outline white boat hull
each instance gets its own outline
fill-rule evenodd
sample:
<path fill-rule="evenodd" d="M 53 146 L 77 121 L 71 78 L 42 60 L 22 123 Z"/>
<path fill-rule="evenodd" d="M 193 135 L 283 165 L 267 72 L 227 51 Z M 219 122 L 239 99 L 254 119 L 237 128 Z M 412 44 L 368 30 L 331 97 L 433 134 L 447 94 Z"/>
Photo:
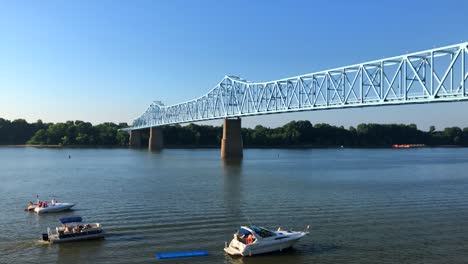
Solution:
<path fill-rule="evenodd" d="M 248 256 L 263 254 L 272 252 L 281 251 L 287 249 L 291 247 L 298 241 L 303 237 L 304 237 L 306 233 L 300 232 L 295 232 L 281 239 L 277 240 L 264 241 L 247 245 L 237 240 L 233 239 L 230 243 L 228 247 L 224 248 L 225 252 L 231 255 Z"/>
<path fill-rule="evenodd" d="M 47 207 L 38 207 L 34 208 L 34 211 L 39 214 L 43 213 L 47 213 L 63 211 L 71 209 L 75 204 L 69 203 L 55 203 L 57 204 L 52 204 Z"/>

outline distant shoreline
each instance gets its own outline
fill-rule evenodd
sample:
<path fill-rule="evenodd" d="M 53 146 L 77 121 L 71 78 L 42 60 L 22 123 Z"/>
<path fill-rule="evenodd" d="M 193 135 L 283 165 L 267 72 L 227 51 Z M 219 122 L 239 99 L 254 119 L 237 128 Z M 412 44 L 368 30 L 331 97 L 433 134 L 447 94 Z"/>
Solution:
<path fill-rule="evenodd" d="M 25 147 L 44 148 L 111 148 L 109 149 L 118 148 L 128 148 L 127 146 L 109 145 L 47 145 L 27 144 L 19 144 L 17 145 L 0 145 L 0 147 Z"/>
<path fill-rule="evenodd" d="M 391 145 L 387 146 L 330 146 L 308 145 L 283 145 L 263 146 L 251 145 L 249 146 L 244 146 L 244 149 L 338 149 L 342 148 L 353 149 L 393 149 Z M 0 147 L 22 147 L 45 148 L 53 148 L 74 149 L 78 148 L 89 149 L 128 149 L 128 146 L 108 145 L 47 145 L 25 144 L 21 144 L 17 145 L 0 145 Z M 163 149 L 219 149 L 221 145 L 165 145 Z M 419 148 L 464 148 L 463 146 L 453 145 L 445 145 L 429 146 L 425 145 L 427 146 L 413 147 L 410 149 Z M 142 147 L 139 149 L 144 149 L 148 147 Z"/>
<path fill-rule="evenodd" d="M 242 128 L 241 135 L 246 149 L 302 149 L 325 148 L 338 148 L 342 145 L 348 148 L 412 148 L 416 145 L 425 145 L 433 147 L 458 146 L 468 147 L 468 128 L 448 127 L 439 131 L 433 126 L 427 131 L 419 130 L 416 125 L 363 123 L 348 129 L 323 123 L 313 125 L 309 120 L 300 120 L 290 122 L 280 127 L 270 128 L 258 125 L 253 128 Z M 130 139 L 130 134 L 119 129 L 129 126 L 125 123 L 117 124 L 107 122 L 94 126 L 90 123 L 82 121 L 71 121 L 55 123 L 44 123 L 40 121 L 30 124 L 20 119 L 12 121 L 0 119 L 0 145 L 16 145 L 43 148 L 124 148 L 128 146 Z M 200 149 L 219 148 L 223 135 L 223 128 L 219 126 L 189 124 L 185 126 L 162 126 L 162 137 L 167 148 L 184 149 Z M 140 133 L 141 142 L 143 146 L 148 144 L 149 136 L 149 129 Z"/>

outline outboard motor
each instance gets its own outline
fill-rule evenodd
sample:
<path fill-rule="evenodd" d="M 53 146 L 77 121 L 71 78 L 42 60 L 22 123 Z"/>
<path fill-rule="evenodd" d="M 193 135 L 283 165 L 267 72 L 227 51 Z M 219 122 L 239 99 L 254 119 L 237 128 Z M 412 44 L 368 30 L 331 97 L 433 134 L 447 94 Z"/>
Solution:
<path fill-rule="evenodd" d="M 45 241 L 49 241 L 48 233 L 43 233 L 42 236 L 42 240 Z"/>

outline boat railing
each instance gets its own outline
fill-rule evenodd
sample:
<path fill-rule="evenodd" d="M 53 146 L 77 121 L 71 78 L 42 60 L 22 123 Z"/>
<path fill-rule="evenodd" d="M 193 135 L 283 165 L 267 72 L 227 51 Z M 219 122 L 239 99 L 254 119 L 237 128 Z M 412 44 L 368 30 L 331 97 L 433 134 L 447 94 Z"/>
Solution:
<path fill-rule="evenodd" d="M 91 228 L 91 229 L 82 230 L 75 232 L 69 232 L 60 234 L 59 238 L 66 238 L 84 236 L 89 235 L 93 235 L 102 233 L 102 230 L 100 229 L 95 229 Z"/>

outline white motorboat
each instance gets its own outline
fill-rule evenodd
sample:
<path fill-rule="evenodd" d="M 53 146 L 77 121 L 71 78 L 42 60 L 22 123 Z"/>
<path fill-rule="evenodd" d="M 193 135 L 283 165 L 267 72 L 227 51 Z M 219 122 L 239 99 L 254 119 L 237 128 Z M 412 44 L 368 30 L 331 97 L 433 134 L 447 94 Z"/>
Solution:
<path fill-rule="evenodd" d="M 46 202 L 39 201 L 35 207 L 34 210 L 37 214 L 44 213 L 57 212 L 71 209 L 75 204 L 71 203 L 60 203 L 53 200 L 50 203 Z"/>
<path fill-rule="evenodd" d="M 225 252 L 231 255 L 249 256 L 284 250 L 293 246 L 296 242 L 309 233 L 308 231 L 309 227 L 308 225 L 305 231 L 285 231 L 278 227 L 278 231 L 271 231 L 262 227 L 250 226 L 242 226 L 234 235 L 233 240 L 224 249 Z"/>
<path fill-rule="evenodd" d="M 55 228 L 56 233 L 51 233 L 50 227 L 47 229 L 47 233 L 43 233 L 42 236 L 43 241 L 46 241 L 52 243 L 57 243 L 72 242 L 86 240 L 91 240 L 104 238 L 105 232 L 102 228 L 101 224 L 97 223 L 85 224 L 81 224 L 82 220 L 82 217 L 67 217 L 59 219 L 62 222 L 63 226 Z"/>

